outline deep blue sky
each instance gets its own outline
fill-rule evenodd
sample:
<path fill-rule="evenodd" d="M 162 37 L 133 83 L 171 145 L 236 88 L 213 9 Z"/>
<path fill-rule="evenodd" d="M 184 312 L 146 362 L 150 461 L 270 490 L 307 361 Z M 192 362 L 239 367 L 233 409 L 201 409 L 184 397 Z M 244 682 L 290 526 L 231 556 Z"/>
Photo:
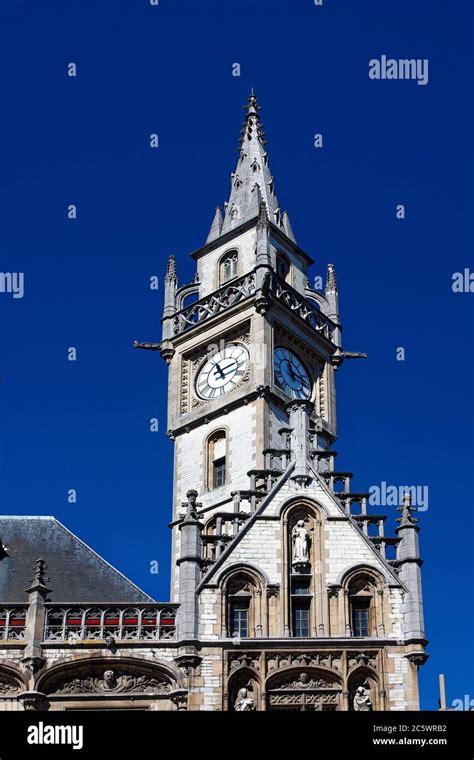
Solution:
<path fill-rule="evenodd" d="M 194 275 L 188 253 L 203 244 L 216 206 L 227 198 L 245 100 L 252 85 L 259 96 L 279 201 L 289 210 L 298 241 L 317 261 L 313 274 L 322 274 L 329 260 L 337 266 L 346 349 L 368 351 L 369 360 L 347 363 L 338 374 L 339 468 L 354 471 L 355 491 L 377 483 L 429 485 L 429 510 L 420 516 L 426 620 L 430 659 L 421 672 L 423 708 L 437 708 L 437 674 L 445 671 L 449 700 L 473 694 L 472 661 L 472 307 L 474 294 L 451 292 L 452 273 L 473 265 L 471 222 L 473 197 L 471 11 L 469 0 L 325 0 L 322 8 L 308 0 L 241 0 L 236 4 L 213 0 L 161 0 L 157 9 L 144 0 L 15 1 L 3 3 L 0 11 L 1 183 L 0 271 L 25 272 L 25 298 L 1 294 L 1 512 L 15 514 L 52 514 L 156 598 L 168 600 L 172 446 L 165 435 L 166 367 L 157 354 L 132 350 L 133 339 L 159 340 L 162 293 L 148 290 L 148 277 L 162 274 L 169 252 L 177 256 L 182 283 Z M 367 61 L 381 56 L 429 58 L 430 83 L 423 87 L 412 81 L 370 81 Z M 66 220 L 67 204 L 77 203 L 79 219 Z M 406 220 L 395 220 L 395 205 L 406 204 Z M 65 76 L 68 62 L 78 63 L 77 79 Z M 65 360 L 68 346 L 78 347 L 77 363 Z M 160 433 L 148 432 L 148 419 L 159 417 Z M 159 133 L 160 149 L 149 149 L 148 135 Z M 324 134 L 324 149 L 312 147 L 315 132 Z M 406 347 L 405 363 L 394 359 L 397 346 Z M 153 558 L 161 563 L 158 577 L 148 573 Z M 66 501 L 69 488 L 77 488 L 77 505 Z M 231 77 L 234 62 L 241 63 L 241 78 Z"/>

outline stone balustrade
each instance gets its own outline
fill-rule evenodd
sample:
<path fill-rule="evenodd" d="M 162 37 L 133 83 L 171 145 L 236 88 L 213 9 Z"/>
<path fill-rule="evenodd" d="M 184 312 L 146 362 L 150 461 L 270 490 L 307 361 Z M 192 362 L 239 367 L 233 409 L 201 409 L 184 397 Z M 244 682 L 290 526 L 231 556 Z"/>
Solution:
<path fill-rule="evenodd" d="M 156 604 L 131 606 L 121 605 L 108 606 L 94 605 L 68 605 L 46 604 L 45 632 L 44 642 L 87 640 L 104 640 L 110 636 L 119 641 L 151 640 L 174 639 L 177 631 L 175 622 L 177 605 L 162 605 Z"/>

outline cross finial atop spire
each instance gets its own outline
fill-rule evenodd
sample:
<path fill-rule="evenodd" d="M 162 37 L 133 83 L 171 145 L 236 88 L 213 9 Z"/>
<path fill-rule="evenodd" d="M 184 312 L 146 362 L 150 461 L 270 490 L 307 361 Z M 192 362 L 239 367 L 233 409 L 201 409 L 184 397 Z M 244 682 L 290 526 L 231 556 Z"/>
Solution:
<path fill-rule="evenodd" d="M 258 112 L 262 109 L 258 102 L 257 97 L 254 92 L 254 88 L 252 86 L 250 95 L 249 95 L 247 103 L 244 107 L 247 111 L 247 115 L 253 114 L 258 116 Z"/>

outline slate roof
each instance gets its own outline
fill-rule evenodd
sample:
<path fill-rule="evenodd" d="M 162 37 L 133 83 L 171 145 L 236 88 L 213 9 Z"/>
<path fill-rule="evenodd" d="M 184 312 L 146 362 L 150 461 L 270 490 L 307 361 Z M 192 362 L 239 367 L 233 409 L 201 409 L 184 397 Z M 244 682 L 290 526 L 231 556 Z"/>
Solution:
<path fill-rule="evenodd" d="M 54 602 L 81 603 L 104 603 L 113 602 L 138 603 L 155 601 L 72 533 L 53 516 L 0 516 L 0 536 L 8 552 L 0 560 L 0 603 L 22 603 L 28 600 L 25 591 L 31 584 L 36 560 L 41 558 L 46 561 L 47 569 L 46 574 L 50 580 L 47 586 L 53 591 L 48 597 Z"/>

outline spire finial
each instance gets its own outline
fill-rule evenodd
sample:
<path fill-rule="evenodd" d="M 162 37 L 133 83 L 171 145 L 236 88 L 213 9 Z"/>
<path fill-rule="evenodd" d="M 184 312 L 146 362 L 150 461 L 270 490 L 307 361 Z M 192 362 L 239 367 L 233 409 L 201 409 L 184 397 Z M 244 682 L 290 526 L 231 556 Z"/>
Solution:
<path fill-rule="evenodd" d="M 250 114 L 258 117 L 258 112 L 262 109 L 258 102 L 257 97 L 254 92 L 253 86 L 247 102 L 244 107 L 247 111 L 247 118 Z"/>
<path fill-rule="evenodd" d="M 46 563 L 44 559 L 41 558 L 36 560 L 34 574 L 32 581 L 33 582 L 41 585 L 45 585 L 49 580 L 46 576 L 46 572 L 47 568 Z"/>
<path fill-rule="evenodd" d="M 402 497 L 402 505 L 397 508 L 397 511 L 401 512 L 401 517 L 397 518 L 396 522 L 399 522 L 401 527 L 412 525 L 414 525 L 419 521 L 412 514 L 418 509 L 412 505 L 412 499 L 410 491 L 405 491 Z"/>
<path fill-rule="evenodd" d="M 334 264 L 329 263 L 327 267 L 326 291 L 326 292 L 331 291 L 337 291 L 337 285 L 336 274 Z"/>
<path fill-rule="evenodd" d="M 171 254 L 168 259 L 166 273 L 166 279 L 170 280 L 175 279 L 177 278 L 176 267 L 176 262 L 175 258 L 173 254 Z"/>

